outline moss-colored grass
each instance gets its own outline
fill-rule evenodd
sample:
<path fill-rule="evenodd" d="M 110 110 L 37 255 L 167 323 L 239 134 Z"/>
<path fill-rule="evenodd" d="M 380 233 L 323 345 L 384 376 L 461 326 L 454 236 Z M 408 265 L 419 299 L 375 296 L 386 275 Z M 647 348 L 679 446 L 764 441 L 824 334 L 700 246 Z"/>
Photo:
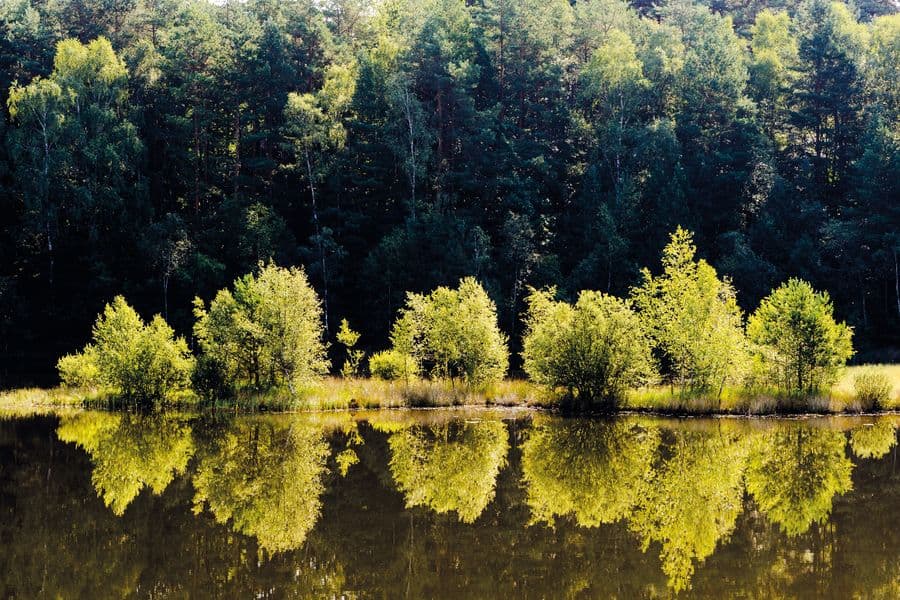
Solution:
<path fill-rule="evenodd" d="M 478 387 L 445 380 L 384 381 L 375 379 L 346 379 L 331 377 L 291 393 L 286 387 L 259 393 L 243 390 L 237 397 L 209 405 L 201 402 L 193 392 L 186 391 L 168 398 L 167 407 L 192 410 L 202 408 L 225 409 L 237 412 L 366 409 L 478 406 L 540 407 L 549 408 L 559 406 L 560 396 L 525 380 L 513 379 Z M 888 377 L 892 387 L 891 396 L 881 409 L 900 411 L 900 364 L 894 365 L 870 365 L 849 367 L 829 392 L 810 398 L 791 398 L 775 390 L 763 389 L 726 388 L 720 396 L 684 396 L 675 389 L 659 386 L 628 391 L 621 409 L 626 410 L 678 414 L 727 414 L 762 415 L 782 412 L 830 414 L 867 412 L 856 400 L 854 385 L 856 375 L 864 369 L 877 369 Z M 27 388 L 0 393 L 0 410 L 34 410 L 56 407 L 121 409 L 120 403 L 108 391 L 92 389 L 43 388 Z"/>
<path fill-rule="evenodd" d="M 95 392 L 86 390 L 58 387 L 56 388 L 23 388 L 0 392 L 0 408 L 10 409 L 14 408 L 27 407 L 31 408 L 68 406 L 69 407 L 83 407 L 86 397 L 95 395 Z"/>
<path fill-rule="evenodd" d="M 773 414 L 777 412 L 808 412 L 819 413 L 838 412 L 830 410 L 827 399 L 819 397 L 798 399 L 789 397 L 775 390 L 767 389 L 756 389 L 752 390 L 738 387 L 726 387 L 721 394 L 689 395 L 682 394 L 676 389 L 664 386 L 657 386 L 629 391 L 622 408 L 628 410 L 681 414 L 729 414 L 758 415 Z"/>

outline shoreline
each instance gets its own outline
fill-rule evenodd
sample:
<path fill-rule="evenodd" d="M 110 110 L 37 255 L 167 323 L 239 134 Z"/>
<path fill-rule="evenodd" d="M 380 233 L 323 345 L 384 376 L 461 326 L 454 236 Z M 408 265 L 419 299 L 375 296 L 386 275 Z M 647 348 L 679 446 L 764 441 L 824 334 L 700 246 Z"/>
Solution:
<path fill-rule="evenodd" d="M 696 407 L 686 406 L 685 398 L 675 395 L 667 397 L 654 390 L 652 403 L 643 401 L 640 390 L 632 392 L 617 410 L 580 412 L 567 410 L 559 398 L 528 382 L 509 380 L 491 390 L 475 390 L 441 381 L 421 381 L 407 386 L 369 379 L 348 380 L 330 379 L 296 397 L 288 397 L 281 391 L 244 395 L 235 400 L 221 403 L 205 403 L 192 393 L 184 394 L 153 410 L 244 415 L 270 414 L 337 413 L 450 410 L 457 411 L 493 409 L 596 418 L 630 416 L 645 416 L 667 418 L 794 419 L 838 417 L 867 417 L 900 416 L 900 402 L 895 398 L 881 410 L 862 410 L 850 400 L 832 395 L 812 398 L 808 407 L 796 400 L 792 401 L 797 406 L 778 406 L 778 400 L 767 394 L 754 395 L 745 393 L 726 402 L 699 398 Z M 137 412 L 141 408 L 119 402 L 112 394 L 99 390 L 55 388 L 23 388 L 0 391 L 0 411 L 100 410 L 114 412 Z M 374 389 L 382 392 L 367 398 L 363 393 Z"/>

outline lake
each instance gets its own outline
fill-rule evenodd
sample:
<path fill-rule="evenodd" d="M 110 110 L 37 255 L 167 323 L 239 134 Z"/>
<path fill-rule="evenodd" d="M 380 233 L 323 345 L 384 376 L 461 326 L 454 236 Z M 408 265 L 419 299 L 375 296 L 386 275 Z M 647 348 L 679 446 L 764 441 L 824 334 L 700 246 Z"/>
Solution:
<path fill-rule="evenodd" d="M 44 415 L 0 415 L 0 596 L 22 598 L 190 597 L 195 598 L 653 598 L 673 596 L 707 598 L 900 598 L 900 466 L 897 459 L 897 416 L 790 419 L 668 419 L 634 415 L 605 420 L 569 419 L 531 411 L 480 409 L 364 412 L 232 417 L 74 412 Z"/>

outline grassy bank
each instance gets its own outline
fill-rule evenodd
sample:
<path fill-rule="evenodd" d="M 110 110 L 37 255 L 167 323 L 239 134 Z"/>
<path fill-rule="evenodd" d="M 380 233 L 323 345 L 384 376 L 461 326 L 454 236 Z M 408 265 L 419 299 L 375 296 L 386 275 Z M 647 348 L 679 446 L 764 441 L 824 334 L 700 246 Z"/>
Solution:
<path fill-rule="evenodd" d="M 864 365 L 845 368 L 840 378 L 830 390 L 813 396 L 797 397 L 788 395 L 775 389 L 759 388 L 725 387 L 721 395 L 711 394 L 707 396 L 684 396 L 676 389 L 665 386 L 660 386 L 630 390 L 622 408 L 626 410 L 647 411 L 680 414 L 741 414 L 760 415 L 782 413 L 851 414 L 872 412 L 872 407 L 858 396 L 856 388 L 857 377 L 863 373 L 876 371 L 886 377 L 891 388 L 879 411 L 900 411 L 900 365 Z"/>
<path fill-rule="evenodd" d="M 211 405 L 201 403 L 195 394 L 186 392 L 170 399 L 168 406 L 180 409 L 217 408 L 239 412 L 340 410 L 472 406 L 511 406 L 551 408 L 559 405 L 560 397 L 528 381 L 511 379 L 481 387 L 472 387 L 446 380 L 383 381 L 375 379 L 345 379 L 330 377 L 292 394 L 286 388 L 260 393 L 243 391 L 236 398 Z M 769 389 L 726 388 L 720 396 L 684 396 L 676 389 L 665 386 L 629 390 L 621 410 L 678 414 L 729 414 L 760 415 L 782 413 L 851 414 L 869 412 L 871 408 L 857 398 L 855 380 L 863 370 L 876 369 L 887 377 L 891 390 L 881 410 L 900 410 L 900 365 L 868 365 L 847 368 L 830 392 L 813 397 L 793 398 Z M 77 407 L 107 409 L 118 407 L 115 398 L 103 390 L 91 389 L 35 388 L 19 389 L 0 393 L 0 409 L 35 409 L 57 407 Z"/>
<path fill-rule="evenodd" d="M 351 379 L 328 377 L 293 394 L 284 387 L 262 392 L 242 390 L 234 398 L 211 403 L 204 403 L 190 391 L 168 399 L 167 407 L 178 409 L 208 408 L 233 410 L 238 412 L 413 408 L 469 406 L 552 406 L 555 400 L 547 391 L 527 381 L 510 379 L 484 386 L 473 387 L 446 380 L 385 381 L 365 378 Z M 120 403 L 107 391 L 96 389 L 30 388 L 0 392 L 0 409 L 52 407 L 79 407 L 101 409 L 121 408 Z"/>
<path fill-rule="evenodd" d="M 330 377 L 298 391 L 295 396 L 283 387 L 258 394 L 248 391 L 240 392 L 235 400 L 226 401 L 220 406 L 246 411 L 269 410 L 323 410 L 413 408 L 467 406 L 548 406 L 553 400 L 545 390 L 527 381 L 510 379 L 484 386 L 473 387 L 446 380 L 385 381 L 367 378 L 346 379 Z"/>

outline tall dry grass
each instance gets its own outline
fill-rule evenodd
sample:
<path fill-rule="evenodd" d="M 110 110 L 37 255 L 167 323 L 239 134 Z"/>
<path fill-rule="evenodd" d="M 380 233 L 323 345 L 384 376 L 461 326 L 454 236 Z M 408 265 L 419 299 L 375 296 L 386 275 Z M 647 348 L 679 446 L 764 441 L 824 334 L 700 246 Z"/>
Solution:
<path fill-rule="evenodd" d="M 168 407 L 193 410 L 199 408 L 227 409 L 237 412 L 405 408 L 416 407 L 500 406 L 558 407 L 562 399 L 561 394 L 521 379 L 510 379 L 483 386 L 470 386 L 458 381 L 416 379 L 408 381 L 386 381 L 368 378 L 349 378 L 329 377 L 292 393 L 284 387 L 263 392 L 241 391 L 236 397 L 202 405 L 196 395 L 188 390 L 168 399 Z M 671 387 L 659 386 L 629 390 L 620 408 L 626 410 L 681 414 L 728 414 L 761 415 L 781 412 L 830 414 L 872 412 L 872 402 L 861 397 L 861 374 L 887 382 L 888 391 L 878 410 L 900 410 L 900 364 L 894 365 L 868 365 L 848 367 L 831 390 L 812 397 L 794 398 L 773 389 L 726 387 L 720 397 L 713 394 L 685 396 Z M 29 388 L 0 392 L 0 409 L 32 409 L 54 407 L 118 408 L 115 397 L 103 390 L 58 388 Z"/>

